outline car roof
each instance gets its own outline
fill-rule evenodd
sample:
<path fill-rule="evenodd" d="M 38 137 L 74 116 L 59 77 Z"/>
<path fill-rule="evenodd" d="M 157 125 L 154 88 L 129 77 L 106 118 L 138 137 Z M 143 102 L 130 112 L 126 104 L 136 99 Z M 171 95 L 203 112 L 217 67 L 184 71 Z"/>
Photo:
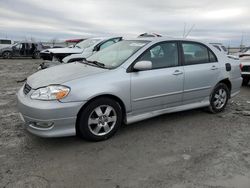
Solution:
<path fill-rule="evenodd" d="M 108 37 L 97 37 L 87 38 L 90 39 L 96 39 L 105 40 L 115 38 L 123 38 L 120 36 L 110 36 Z"/>
<path fill-rule="evenodd" d="M 147 37 L 143 38 L 143 37 L 141 38 L 126 38 L 123 40 L 130 40 L 145 41 L 155 42 L 168 41 L 182 41 L 193 42 L 197 42 L 206 44 L 210 44 L 207 42 L 194 39 L 179 38 L 169 37 Z"/>

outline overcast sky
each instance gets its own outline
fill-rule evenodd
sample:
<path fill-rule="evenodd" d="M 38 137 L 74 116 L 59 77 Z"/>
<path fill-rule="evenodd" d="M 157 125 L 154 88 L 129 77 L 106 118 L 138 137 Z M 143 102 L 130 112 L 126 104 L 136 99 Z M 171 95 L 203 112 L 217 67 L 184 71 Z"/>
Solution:
<path fill-rule="evenodd" d="M 214 42 L 221 42 L 232 45 L 239 45 L 243 34 L 243 40 L 245 45 L 250 45 L 250 0 L 221 0 L 217 1 L 213 0 L 0 0 L 0 38 L 6 37 L 18 39 L 30 38 L 32 37 L 38 40 L 49 40 L 53 38 L 62 39 L 67 39 L 96 36 L 119 35 L 132 37 L 144 32 L 153 32 L 161 34 L 165 36 L 182 37 L 184 32 L 184 25 L 186 25 L 186 33 L 194 25 L 193 29 L 187 37 Z"/>

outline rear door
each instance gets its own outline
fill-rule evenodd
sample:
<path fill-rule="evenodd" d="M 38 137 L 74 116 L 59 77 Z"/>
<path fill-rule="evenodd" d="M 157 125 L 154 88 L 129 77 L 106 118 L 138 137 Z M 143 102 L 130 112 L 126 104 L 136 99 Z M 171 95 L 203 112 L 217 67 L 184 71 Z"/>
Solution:
<path fill-rule="evenodd" d="M 135 62 L 142 61 L 152 61 L 152 69 L 150 70 L 129 73 L 131 74 L 131 99 L 132 109 L 134 113 L 141 113 L 176 106 L 181 105 L 182 101 L 183 87 L 183 66 L 180 66 L 179 62 L 178 47 L 177 42 L 162 42 L 153 46 L 144 52 Z"/>
<path fill-rule="evenodd" d="M 208 47 L 203 44 L 195 42 L 182 42 L 184 70 L 184 85 L 183 104 L 186 104 L 195 102 L 199 102 L 203 100 L 208 98 L 213 88 L 218 81 L 219 73 L 218 60 L 214 53 Z"/>
<path fill-rule="evenodd" d="M 22 47 L 22 45 L 23 44 L 19 43 L 18 44 L 12 47 L 12 55 L 15 56 L 20 56 L 20 52 Z"/>

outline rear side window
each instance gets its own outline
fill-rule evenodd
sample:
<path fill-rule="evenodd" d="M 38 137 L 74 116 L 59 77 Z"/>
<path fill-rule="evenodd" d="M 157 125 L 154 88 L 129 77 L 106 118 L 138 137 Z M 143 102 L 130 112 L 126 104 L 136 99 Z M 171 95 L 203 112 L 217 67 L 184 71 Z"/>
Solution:
<path fill-rule="evenodd" d="M 11 44 L 11 40 L 0 40 L 0 44 Z"/>
<path fill-rule="evenodd" d="M 216 62 L 217 60 L 217 59 L 213 52 L 205 46 L 201 44 L 197 43 L 183 42 L 182 44 L 184 56 L 184 61 L 185 65 L 191 65 L 208 63 L 212 62 Z"/>
<path fill-rule="evenodd" d="M 211 50 L 207 50 L 209 51 L 209 58 L 210 62 L 217 62 L 217 59 L 215 55 L 214 56 L 214 52 L 213 54 Z"/>

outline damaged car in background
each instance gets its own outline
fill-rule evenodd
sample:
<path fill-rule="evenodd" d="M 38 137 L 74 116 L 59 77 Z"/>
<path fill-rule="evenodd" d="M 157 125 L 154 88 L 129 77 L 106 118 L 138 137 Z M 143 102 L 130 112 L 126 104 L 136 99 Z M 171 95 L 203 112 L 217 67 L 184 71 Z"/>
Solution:
<path fill-rule="evenodd" d="M 240 51 L 240 52 L 239 56 L 241 64 L 240 63 L 241 73 L 243 80 L 242 85 L 245 86 L 247 86 L 250 80 L 250 48 L 248 48 L 250 47 L 246 48 Z"/>
<path fill-rule="evenodd" d="M 78 43 L 72 48 L 66 47 L 67 48 L 49 49 L 45 50 L 41 52 L 41 58 L 46 61 L 43 62 L 39 67 L 39 69 L 43 69 L 64 63 L 68 63 L 76 61 L 79 61 L 90 56 L 94 53 L 99 51 L 113 44 L 122 40 L 122 37 L 98 37 L 94 38 L 90 38 L 82 41 Z"/>
<path fill-rule="evenodd" d="M 209 44 L 197 41 L 184 39 L 174 39 L 159 37 L 152 38 L 138 38 L 119 42 L 92 55 L 84 60 L 53 67 L 39 71 L 29 77 L 17 94 L 20 116 L 29 132 L 42 137 L 56 137 L 78 135 L 88 140 L 97 141 L 108 139 L 116 133 L 123 123 L 128 124 L 163 114 L 198 108 L 206 108 L 212 113 L 218 113 L 224 110 L 230 98 L 239 93 L 242 81 L 239 61 L 228 57 Z"/>
<path fill-rule="evenodd" d="M 34 42 L 30 42 L 24 41 L 26 42 L 20 42 L 16 43 L 13 45 L 0 49 L 0 56 L 4 58 L 5 59 L 9 59 L 13 57 L 33 57 L 31 58 L 36 59 L 40 58 L 40 52 L 45 49 L 47 48 L 40 43 Z"/>

